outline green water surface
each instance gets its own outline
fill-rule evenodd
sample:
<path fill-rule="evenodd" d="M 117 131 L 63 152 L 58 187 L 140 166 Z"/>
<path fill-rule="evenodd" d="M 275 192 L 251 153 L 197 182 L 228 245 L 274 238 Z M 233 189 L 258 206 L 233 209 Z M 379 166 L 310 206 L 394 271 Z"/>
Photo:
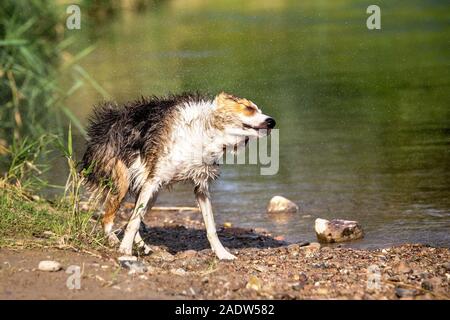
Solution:
<path fill-rule="evenodd" d="M 212 94 L 223 90 L 251 99 L 266 113 L 274 117 L 280 130 L 280 170 L 275 176 L 261 176 L 258 166 L 225 166 L 221 179 L 213 187 L 213 203 L 218 223 L 228 221 L 238 226 L 266 228 L 276 235 L 283 235 L 290 241 L 315 240 L 313 226 L 315 217 L 354 219 L 360 221 L 366 232 L 365 239 L 350 245 L 366 247 L 380 247 L 406 242 L 416 242 L 450 246 L 450 23 L 450 6 L 444 1 L 378 1 L 381 11 L 381 30 L 368 30 L 366 9 L 373 1 L 221 1 L 166 1 L 142 13 L 126 12 L 106 22 L 97 23 L 86 18 L 77 32 L 80 48 L 94 43 L 97 49 L 80 63 L 115 100 L 126 101 L 144 95 L 197 90 Z M 103 97 L 93 88 L 85 87 L 69 101 L 72 109 L 84 122 L 93 106 Z M 300 204 L 301 212 L 293 215 L 270 216 L 264 211 L 268 200 L 278 193 Z M 192 190 L 185 185 L 160 196 L 159 205 L 194 205 Z M 79 152 L 83 151 L 82 140 L 78 139 Z"/>

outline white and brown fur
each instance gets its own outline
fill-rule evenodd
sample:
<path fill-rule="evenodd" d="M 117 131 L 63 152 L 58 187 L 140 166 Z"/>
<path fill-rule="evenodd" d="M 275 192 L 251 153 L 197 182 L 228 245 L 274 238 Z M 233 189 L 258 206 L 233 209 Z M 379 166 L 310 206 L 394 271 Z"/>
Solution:
<path fill-rule="evenodd" d="M 133 241 L 146 248 L 139 233 L 140 221 L 153 205 L 161 188 L 180 181 L 189 181 L 193 183 L 195 196 L 202 213 L 208 238 L 212 249 L 220 260 L 236 258 L 224 248 L 217 236 L 209 194 L 209 183 L 220 175 L 218 162 L 227 147 L 245 145 L 249 138 L 261 136 L 260 129 L 272 129 L 276 123 L 271 117 L 264 115 L 252 101 L 221 93 L 212 99 L 196 94 L 175 95 L 162 98 L 154 97 L 133 102 L 121 107 L 109 102 L 95 108 L 88 130 L 87 149 L 83 158 L 82 166 L 88 186 L 103 190 L 105 201 L 105 213 L 103 219 L 105 233 L 110 236 L 114 236 L 112 228 L 115 215 L 124 197 L 129 193 L 136 196 L 135 208 L 126 228 L 119 250 L 123 254 L 132 255 Z M 192 157 L 193 151 L 200 151 L 202 157 Z"/>

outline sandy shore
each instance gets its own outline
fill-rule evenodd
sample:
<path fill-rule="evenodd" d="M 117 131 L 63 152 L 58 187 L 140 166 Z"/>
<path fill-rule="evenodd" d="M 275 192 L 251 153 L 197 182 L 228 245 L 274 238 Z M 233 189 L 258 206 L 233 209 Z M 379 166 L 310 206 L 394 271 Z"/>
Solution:
<path fill-rule="evenodd" d="M 121 267 L 117 262 L 118 255 L 112 250 L 103 252 L 78 252 L 53 248 L 26 249 L 17 247 L 0 249 L 0 299 L 337 299 L 450 299 L 450 250 L 446 248 L 434 248 L 421 245 L 407 245 L 370 251 L 345 248 L 320 247 L 316 244 L 290 244 L 276 240 L 265 232 L 238 228 L 221 228 L 219 234 L 222 241 L 239 259 L 228 262 L 218 261 L 209 248 L 199 213 L 154 212 L 146 222 L 146 240 L 154 250 L 154 254 L 139 257 L 142 263 L 132 270 Z M 40 260 L 57 260 L 64 268 L 56 272 L 45 272 L 37 269 Z M 69 272 L 73 265 L 81 267 L 80 289 L 69 289 L 67 284 L 75 284 Z"/>

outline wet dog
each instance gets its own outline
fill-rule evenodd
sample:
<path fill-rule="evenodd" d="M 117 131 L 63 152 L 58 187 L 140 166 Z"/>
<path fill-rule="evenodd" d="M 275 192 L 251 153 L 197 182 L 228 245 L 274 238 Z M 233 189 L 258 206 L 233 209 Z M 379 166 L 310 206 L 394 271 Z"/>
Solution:
<path fill-rule="evenodd" d="M 129 193 L 136 197 L 135 207 L 127 225 L 119 250 L 122 254 L 131 255 L 134 242 L 149 252 L 138 230 L 145 213 L 151 209 L 161 188 L 177 182 L 188 181 L 193 184 L 195 196 L 202 213 L 208 238 L 212 249 L 220 260 L 236 258 L 224 248 L 217 236 L 209 194 L 209 183 L 219 176 L 219 160 L 228 148 L 236 149 L 245 145 L 250 138 L 258 138 L 275 127 L 275 120 L 265 114 L 251 101 L 225 93 L 221 93 L 212 99 L 198 94 L 190 94 L 174 95 L 162 98 L 154 97 L 133 102 L 121 107 L 112 103 L 105 103 L 95 108 L 89 123 L 87 149 L 83 158 L 82 165 L 86 183 L 91 189 L 101 190 L 105 201 L 105 211 L 103 219 L 104 232 L 112 239 L 117 239 L 112 229 L 115 215 L 124 197 Z"/>

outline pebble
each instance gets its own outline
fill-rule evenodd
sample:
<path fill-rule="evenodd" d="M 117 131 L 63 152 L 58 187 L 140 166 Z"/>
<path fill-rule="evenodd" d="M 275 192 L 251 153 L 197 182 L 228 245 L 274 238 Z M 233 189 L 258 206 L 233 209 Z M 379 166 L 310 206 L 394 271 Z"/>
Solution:
<path fill-rule="evenodd" d="M 175 260 L 175 256 L 166 251 L 162 250 L 154 252 L 150 255 L 151 260 L 152 259 L 154 259 L 161 260 L 167 262 L 172 262 Z"/>
<path fill-rule="evenodd" d="M 44 260 L 39 262 L 38 269 L 41 271 L 54 272 L 58 271 L 62 269 L 62 267 L 60 263 L 56 261 L 46 260 Z"/>
<path fill-rule="evenodd" d="M 297 283 L 292 285 L 292 289 L 296 291 L 299 291 L 303 289 L 304 285 L 304 283 L 299 282 Z"/>
<path fill-rule="evenodd" d="M 318 288 L 317 290 L 317 294 L 322 295 L 327 295 L 328 293 L 328 289 L 324 288 Z"/>
<path fill-rule="evenodd" d="M 303 252 L 304 252 L 306 257 L 311 257 L 317 252 L 320 250 L 321 246 L 320 244 L 316 242 L 313 242 L 309 244 L 310 245 L 300 247 L 299 249 Z"/>
<path fill-rule="evenodd" d="M 177 258 L 182 259 L 189 259 L 195 257 L 197 255 L 197 251 L 193 250 L 187 250 L 177 254 Z"/>
<path fill-rule="evenodd" d="M 411 273 L 413 271 L 409 266 L 408 264 L 403 261 L 401 261 L 397 266 L 396 268 L 398 272 L 405 274 Z"/>
<path fill-rule="evenodd" d="M 261 290 L 261 285 L 262 287 L 261 280 L 255 276 L 251 276 L 249 280 L 246 285 L 246 286 L 247 289 L 251 289 L 257 291 Z"/>
<path fill-rule="evenodd" d="M 433 291 L 434 290 L 440 286 L 442 282 L 440 278 L 436 277 L 432 277 L 434 278 L 423 280 L 421 286 L 422 288 L 429 291 Z"/>
<path fill-rule="evenodd" d="M 147 272 L 147 266 L 142 262 L 137 260 L 137 257 L 133 256 L 122 256 L 118 258 L 118 260 L 121 267 L 122 267 L 130 270 L 128 274 L 143 273 Z"/>
<path fill-rule="evenodd" d="M 258 265 L 252 267 L 254 268 L 254 269 L 262 273 L 268 272 L 269 270 L 266 266 Z"/>
<path fill-rule="evenodd" d="M 119 263 L 121 263 L 127 261 L 137 261 L 137 257 L 135 256 L 129 256 L 125 255 L 127 256 L 120 256 L 118 259 Z"/>
<path fill-rule="evenodd" d="M 42 234 L 43 237 L 47 238 L 51 238 L 55 236 L 56 236 L 56 234 L 50 231 L 44 231 Z"/>
<path fill-rule="evenodd" d="M 421 283 L 421 287 L 426 290 L 431 291 L 433 291 L 434 287 L 432 282 L 429 280 L 425 280 Z"/>
<path fill-rule="evenodd" d="M 126 268 L 130 270 L 128 273 L 129 275 L 137 273 L 142 274 L 142 273 L 146 273 L 148 270 L 147 266 L 142 262 L 140 261 L 124 261 L 121 265 Z"/>
<path fill-rule="evenodd" d="M 188 273 L 182 268 L 178 268 L 176 269 L 172 269 L 169 271 L 173 274 L 180 276 L 184 276 Z"/>
<path fill-rule="evenodd" d="M 397 297 L 401 298 L 408 297 L 414 297 L 418 295 L 418 291 L 414 289 L 407 289 L 399 287 L 396 287 L 395 289 L 395 293 Z"/>

